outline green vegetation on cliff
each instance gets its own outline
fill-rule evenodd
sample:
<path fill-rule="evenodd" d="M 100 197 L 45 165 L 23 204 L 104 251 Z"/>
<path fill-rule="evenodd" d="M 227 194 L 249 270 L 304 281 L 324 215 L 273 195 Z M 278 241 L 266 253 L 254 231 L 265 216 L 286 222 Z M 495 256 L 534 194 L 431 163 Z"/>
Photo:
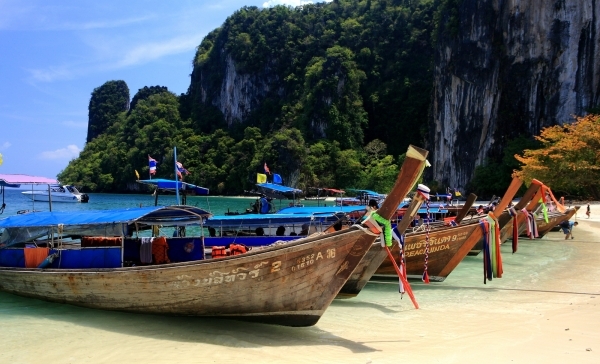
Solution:
<path fill-rule="evenodd" d="M 190 115 L 201 132 L 209 132 L 229 124 L 260 127 L 263 133 L 273 132 L 282 127 L 297 127 L 310 143 L 323 138 L 340 143 L 342 148 L 356 148 L 373 139 L 379 139 L 388 145 L 390 154 L 399 155 L 411 143 L 422 144 L 427 127 L 432 80 L 432 36 L 435 25 L 433 21 L 435 10 L 443 1 L 398 1 L 338 1 L 327 4 L 309 4 L 298 8 L 280 7 L 262 10 L 255 7 L 242 8 L 225 21 L 222 27 L 210 33 L 198 47 L 188 97 Z M 249 93 L 251 110 L 245 113 L 242 120 L 224 117 L 216 108 L 228 95 L 223 95 L 223 79 L 233 74 L 229 62 L 234 64 L 236 73 L 250 76 L 244 86 L 255 91 Z"/>
<path fill-rule="evenodd" d="M 422 145 L 427 132 L 428 112 L 431 97 L 433 41 L 437 22 L 446 21 L 435 9 L 447 7 L 448 0 L 412 0 L 349 1 L 341 0 L 326 4 L 310 4 L 295 8 L 281 6 L 268 9 L 245 7 L 231 15 L 221 27 L 208 34 L 197 49 L 189 91 L 177 97 L 161 86 L 143 88 L 133 97 L 130 110 L 114 108 L 121 104 L 122 86 L 112 97 L 95 95 L 116 81 L 112 81 L 95 90 L 90 105 L 90 126 L 94 131 L 80 156 L 58 175 L 59 179 L 98 191 L 120 191 L 134 188 L 134 170 L 139 171 L 143 178 L 148 175 L 147 155 L 159 160 L 158 177 L 173 178 L 172 147 L 177 146 L 179 159 L 191 173 L 185 180 L 208 187 L 215 193 L 238 193 L 251 187 L 266 161 L 275 173 L 283 175 L 286 184 L 303 188 L 314 186 L 369 188 L 384 192 L 390 189 L 394 181 L 397 167 L 408 144 Z M 100 120 L 91 115 L 107 115 Z"/>

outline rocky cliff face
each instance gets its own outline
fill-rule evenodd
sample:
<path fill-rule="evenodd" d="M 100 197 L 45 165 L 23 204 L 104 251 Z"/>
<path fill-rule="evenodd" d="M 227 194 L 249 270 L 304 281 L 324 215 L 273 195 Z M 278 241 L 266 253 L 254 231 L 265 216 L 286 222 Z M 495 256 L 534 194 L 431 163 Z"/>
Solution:
<path fill-rule="evenodd" d="M 239 72 L 236 68 L 236 64 L 232 56 L 223 52 L 224 58 L 221 71 L 222 75 L 221 81 L 218 87 L 218 92 L 211 94 L 211 85 L 204 81 L 208 76 L 203 69 L 199 71 L 200 87 L 201 102 L 206 103 L 207 101 L 221 112 L 227 125 L 230 126 L 236 122 L 242 122 L 254 110 L 259 107 L 261 102 L 264 98 L 271 90 L 272 86 L 278 84 L 278 80 L 273 74 L 267 65 L 261 73 L 245 73 Z M 277 90 L 279 94 L 283 91 Z"/>
<path fill-rule="evenodd" d="M 454 28 L 445 27 L 436 47 L 430 140 L 432 147 L 434 179 L 451 186 L 462 187 L 471 179 L 475 166 L 482 164 L 486 158 L 498 157 L 507 140 L 522 134 L 538 134 L 541 128 L 572 121 L 571 115 L 584 115 L 589 108 L 598 106 L 600 91 L 600 22 L 598 18 L 600 11 L 600 0 L 462 0 L 458 6 L 458 16 Z"/>

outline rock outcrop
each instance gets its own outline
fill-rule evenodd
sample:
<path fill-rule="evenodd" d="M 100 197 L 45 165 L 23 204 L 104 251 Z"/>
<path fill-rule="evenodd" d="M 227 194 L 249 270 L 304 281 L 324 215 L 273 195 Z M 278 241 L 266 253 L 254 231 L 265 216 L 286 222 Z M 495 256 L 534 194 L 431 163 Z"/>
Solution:
<path fill-rule="evenodd" d="M 236 63 L 231 55 L 221 52 L 225 56 L 222 64 L 222 68 L 220 71 L 222 75 L 221 81 L 217 92 L 213 92 L 210 83 L 205 81 L 209 76 L 204 72 L 210 72 L 203 69 L 195 69 L 192 78 L 192 84 L 190 88 L 192 93 L 197 92 L 200 96 L 200 101 L 204 103 L 208 102 L 222 113 L 224 119 L 228 126 L 238 122 L 243 122 L 249 114 L 260 106 L 261 102 L 270 91 L 272 86 L 279 84 L 277 77 L 273 74 L 268 66 L 264 67 L 263 71 L 259 73 L 251 73 L 239 72 L 236 67 Z M 193 84 L 195 79 L 199 80 L 197 85 Z M 195 88 L 199 84 L 199 90 Z M 282 90 L 276 90 L 281 94 Z"/>
<path fill-rule="evenodd" d="M 453 19 L 447 13 L 446 26 L 442 27 L 436 48 L 430 137 L 434 179 L 451 186 L 464 187 L 472 177 L 475 167 L 485 162 L 485 158 L 498 158 L 507 140 L 522 134 L 530 135 L 537 134 L 543 127 L 570 122 L 573 115 L 584 115 L 589 108 L 598 106 L 600 91 L 600 64 L 599 21 L 600 1 L 592 0 L 521 1 L 513 0 L 464 0 L 459 2 L 457 16 Z"/>

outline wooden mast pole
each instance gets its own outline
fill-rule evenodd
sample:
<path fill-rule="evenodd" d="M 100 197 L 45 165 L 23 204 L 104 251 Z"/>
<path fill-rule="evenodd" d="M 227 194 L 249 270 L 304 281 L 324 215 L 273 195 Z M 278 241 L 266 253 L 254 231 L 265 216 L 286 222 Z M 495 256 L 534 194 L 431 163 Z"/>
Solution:
<path fill-rule="evenodd" d="M 178 172 L 177 163 L 177 154 L 176 147 L 174 147 L 174 163 L 175 181 L 176 201 L 176 205 L 178 205 L 180 204 L 179 197 L 179 184 L 178 175 L 177 170 Z"/>

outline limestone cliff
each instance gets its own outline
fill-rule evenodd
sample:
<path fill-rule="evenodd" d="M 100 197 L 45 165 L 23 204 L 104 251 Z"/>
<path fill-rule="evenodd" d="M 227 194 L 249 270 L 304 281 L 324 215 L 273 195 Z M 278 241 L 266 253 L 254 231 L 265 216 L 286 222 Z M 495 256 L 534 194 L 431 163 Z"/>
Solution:
<path fill-rule="evenodd" d="M 541 128 L 571 121 L 571 115 L 584 115 L 587 109 L 598 106 L 600 89 L 599 1 L 593 0 L 465 0 L 456 2 L 458 11 L 453 19 L 447 13 L 436 48 L 430 135 L 434 179 L 452 186 L 464 187 L 472 177 L 475 166 L 483 163 L 486 158 L 498 156 L 507 140 L 521 134 L 538 134 Z"/>

